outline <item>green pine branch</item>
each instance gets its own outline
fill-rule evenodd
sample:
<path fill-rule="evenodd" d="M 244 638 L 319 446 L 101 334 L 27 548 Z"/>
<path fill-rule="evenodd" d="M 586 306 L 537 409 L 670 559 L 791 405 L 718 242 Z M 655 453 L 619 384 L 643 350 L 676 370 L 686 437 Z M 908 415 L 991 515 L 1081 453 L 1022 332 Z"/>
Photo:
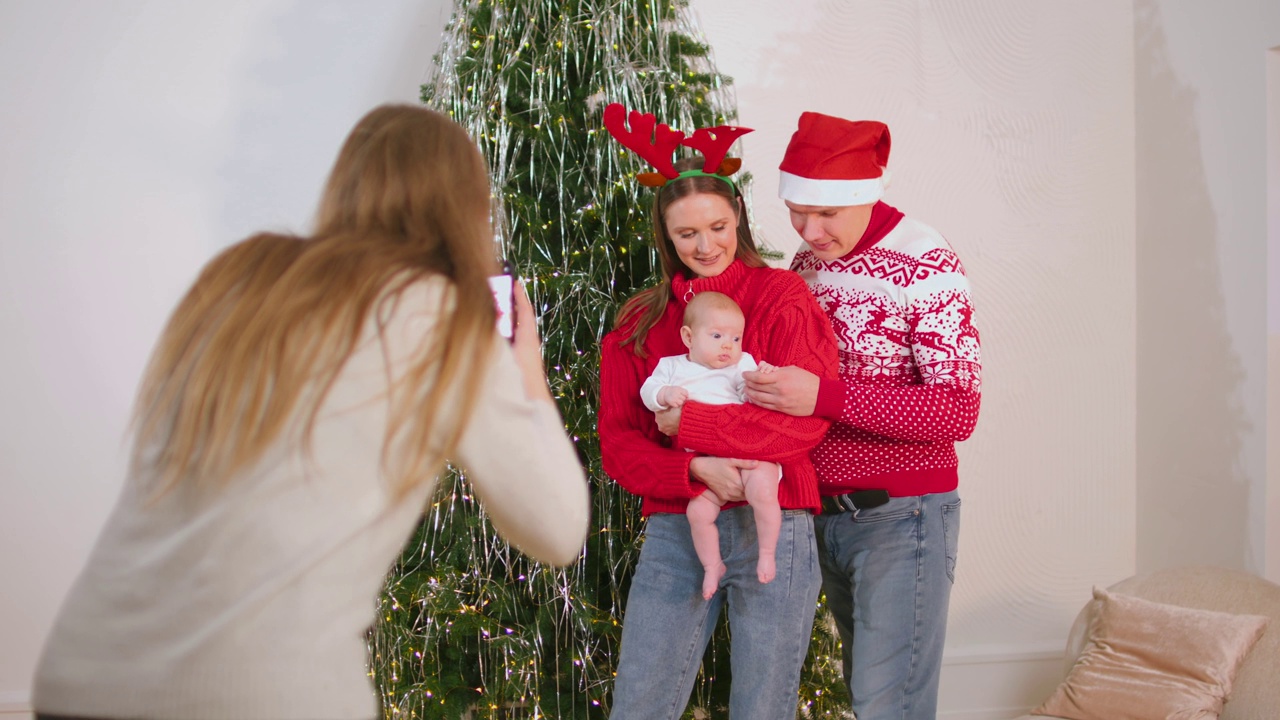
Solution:
<path fill-rule="evenodd" d="M 372 672 L 387 718 L 607 718 L 626 595 L 643 531 L 638 500 L 603 475 L 596 425 L 599 378 L 599 344 L 621 302 L 656 279 L 656 259 L 647 215 L 653 193 L 633 179 L 648 167 L 614 141 L 602 127 L 603 105 L 617 101 L 684 130 L 729 123 L 735 118 L 728 77 L 716 73 L 687 16 L 687 1 L 471 0 L 458 3 L 439 54 L 434 81 L 423 88 L 423 103 L 449 114 L 468 129 L 490 165 L 504 243 L 500 251 L 517 265 L 538 311 L 551 389 L 592 483 L 593 525 L 580 561 L 565 570 L 542 567 L 511 549 L 499 538 L 472 497 L 464 471 L 452 467 L 441 480 L 442 490 L 387 581 L 370 641 Z M 723 625 L 714 637 L 691 705 L 722 718 L 730 682 L 727 632 Z M 832 669 L 839 689 L 838 650 L 834 662 L 811 664 L 800 698 L 811 698 L 808 713 L 826 710 Z"/>

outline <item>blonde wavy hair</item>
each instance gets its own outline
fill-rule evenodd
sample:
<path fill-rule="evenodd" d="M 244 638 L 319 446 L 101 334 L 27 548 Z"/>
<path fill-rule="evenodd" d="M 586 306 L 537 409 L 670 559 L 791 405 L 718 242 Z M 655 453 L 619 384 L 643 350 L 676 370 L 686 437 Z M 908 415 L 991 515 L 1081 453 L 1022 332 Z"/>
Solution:
<path fill-rule="evenodd" d="M 391 412 L 383 447 L 383 464 L 398 495 L 433 477 L 454 449 L 468 420 L 495 337 L 495 307 L 486 279 L 497 267 L 490 220 L 490 188 L 483 157 L 462 128 L 442 114 L 417 106 L 388 105 L 375 108 L 357 123 L 340 150 L 321 198 L 314 235 L 307 237 L 262 233 L 237 243 L 209 262 L 171 316 L 144 375 L 135 412 L 134 469 L 150 476 L 161 493 L 182 482 L 224 483 L 254 464 L 277 440 L 289 440 L 294 417 L 302 418 L 300 442 L 309 443 L 320 406 L 366 328 L 414 282 L 436 274 L 450 279 L 446 302 L 434 332 L 391 395 Z M 394 437 L 414 437 L 393 460 L 387 456 Z M 461 404 L 442 421 L 445 399 Z"/>

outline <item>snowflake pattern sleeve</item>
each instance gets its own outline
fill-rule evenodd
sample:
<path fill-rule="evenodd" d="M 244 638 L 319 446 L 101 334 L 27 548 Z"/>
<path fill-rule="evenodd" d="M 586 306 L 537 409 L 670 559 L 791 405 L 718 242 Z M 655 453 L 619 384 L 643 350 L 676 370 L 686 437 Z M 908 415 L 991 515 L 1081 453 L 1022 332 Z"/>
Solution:
<path fill-rule="evenodd" d="M 904 218 L 866 249 L 830 262 L 821 261 L 808 251 L 798 253 L 793 264 L 830 318 L 839 344 L 840 379 L 821 381 L 815 414 L 837 421 L 815 458 L 821 476 L 828 482 L 865 487 L 892 487 L 892 483 L 923 472 L 929 476 L 929 492 L 953 482 L 956 459 L 953 443 L 968 438 L 975 428 L 980 406 L 981 378 L 980 336 L 973 323 L 974 310 L 969 281 L 960 260 L 941 235 L 928 226 Z M 947 470 L 945 480 L 934 471 Z M 912 491 L 924 486 L 912 483 Z"/>

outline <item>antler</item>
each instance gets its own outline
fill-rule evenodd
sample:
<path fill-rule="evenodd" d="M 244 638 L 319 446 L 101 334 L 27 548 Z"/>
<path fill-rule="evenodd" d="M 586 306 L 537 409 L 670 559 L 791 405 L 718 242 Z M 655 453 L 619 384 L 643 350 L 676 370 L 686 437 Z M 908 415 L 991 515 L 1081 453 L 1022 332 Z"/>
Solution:
<path fill-rule="evenodd" d="M 683 131 L 671 130 L 667 124 L 657 124 L 655 129 L 656 119 L 654 115 L 632 111 L 628 114 L 624 106 L 619 103 L 610 103 L 604 110 L 604 123 L 611 135 L 623 145 L 634 152 L 661 173 L 661 177 L 655 177 L 650 173 L 644 173 L 637 177 L 643 185 L 661 185 L 668 179 L 676 179 L 679 175 L 673 165 L 673 153 L 684 137 Z M 629 118 L 630 130 L 626 129 Z"/>
<path fill-rule="evenodd" d="M 681 144 L 699 151 L 706 158 L 702 170 L 706 173 L 716 173 L 726 176 L 737 171 L 741 164 L 740 159 L 734 158 L 725 160 L 728 150 L 738 137 L 754 131 L 750 128 L 731 126 L 719 126 L 712 128 L 702 128 L 695 130 L 693 136 L 683 140 Z"/>

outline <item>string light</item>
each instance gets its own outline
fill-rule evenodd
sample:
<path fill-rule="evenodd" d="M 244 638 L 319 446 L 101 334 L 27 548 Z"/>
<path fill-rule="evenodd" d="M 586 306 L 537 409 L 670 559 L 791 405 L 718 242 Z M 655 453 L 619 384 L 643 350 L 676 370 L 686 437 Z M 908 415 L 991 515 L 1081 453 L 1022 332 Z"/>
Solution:
<path fill-rule="evenodd" d="M 559 401 L 565 427 L 592 475 L 593 519 L 598 526 L 578 564 L 555 570 L 530 562 L 496 536 L 461 469 L 451 467 L 379 599 L 379 622 L 369 636 L 371 673 L 379 687 L 385 716 L 435 718 L 605 718 L 616 669 L 623 590 L 636 561 L 642 526 L 638 501 L 602 475 L 596 419 L 600 340 L 622 299 L 651 283 L 657 265 L 646 214 L 653 192 L 634 181 L 641 163 L 600 130 L 601 99 L 655 112 L 676 128 L 724 124 L 734 104 L 730 85 L 715 73 L 685 0 L 673 4 L 631 0 L 458 0 L 423 101 L 466 126 L 490 165 L 505 254 L 517 264 L 536 307 L 554 395 Z M 724 630 L 719 630 L 692 705 L 711 708 L 721 701 L 728 669 Z"/>

